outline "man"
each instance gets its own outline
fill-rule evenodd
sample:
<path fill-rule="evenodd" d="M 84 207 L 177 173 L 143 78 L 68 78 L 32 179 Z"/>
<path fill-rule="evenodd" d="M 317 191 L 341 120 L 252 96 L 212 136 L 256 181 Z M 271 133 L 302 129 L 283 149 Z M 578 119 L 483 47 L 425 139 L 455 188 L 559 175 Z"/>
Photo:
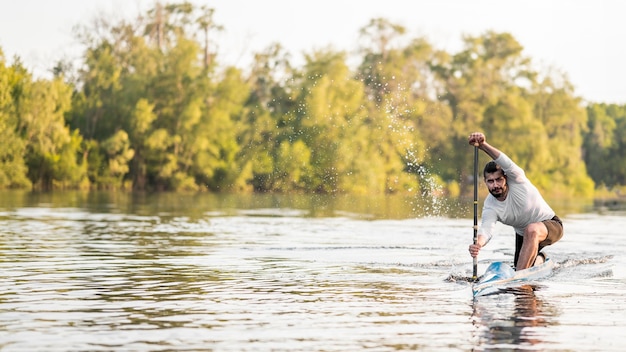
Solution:
<path fill-rule="evenodd" d="M 477 147 L 494 159 L 485 166 L 483 175 L 490 194 L 485 198 L 482 214 L 482 220 L 476 243 L 469 246 L 469 251 L 472 257 L 477 257 L 481 248 L 485 246 L 491 239 L 497 221 L 513 227 L 516 233 L 516 245 L 514 263 L 516 270 L 522 270 L 530 267 L 544 259 L 541 249 L 558 241 L 563 235 L 563 224 L 543 198 L 537 189 L 526 177 L 524 171 L 507 156 L 499 150 L 487 143 L 484 133 L 474 132 L 469 137 L 469 144 Z"/>

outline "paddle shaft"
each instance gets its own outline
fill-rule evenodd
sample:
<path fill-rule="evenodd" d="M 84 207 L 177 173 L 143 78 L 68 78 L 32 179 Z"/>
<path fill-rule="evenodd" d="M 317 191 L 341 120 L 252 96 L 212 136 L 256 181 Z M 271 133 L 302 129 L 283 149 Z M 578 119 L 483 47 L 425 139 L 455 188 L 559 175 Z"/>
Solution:
<path fill-rule="evenodd" d="M 478 157 L 478 144 L 475 144 L 474 151 L 474 168 L 473 172 L 474 190 L 473 215 L 474 215 L 473 238 L 473 244 L 477 244 L 478 219 Z M 477 281 L 477 273 L 478 269 L 477 264 L 477 257 L 473 257 L 473 275 L 472 279 Z"/>

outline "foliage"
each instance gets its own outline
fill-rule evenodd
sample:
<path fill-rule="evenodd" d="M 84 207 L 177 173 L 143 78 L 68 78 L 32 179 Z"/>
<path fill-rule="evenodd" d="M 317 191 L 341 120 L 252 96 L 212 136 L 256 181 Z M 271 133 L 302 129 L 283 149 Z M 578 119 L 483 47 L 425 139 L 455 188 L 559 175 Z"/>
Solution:
<path fill-rule="evenodd" d="M 24 157 L 26 142 L 17 134 L 18 119 L 15 99 L 20 93 L 22 83 L 24 79 L 25 72 L 18 62 L 12 67 L 7 67 L 4 58 L 2 51 L 0 49 L 0 133 L 3 139 L 3 146 L 0 150 L 0 188 L 14 188 L 31 187 L 31 182 L 26 176 L 28 171 Z"/>
<path fill-rule="evenodd" d="M 596 184 L 602 186 L 610 188 L 617 188 L 626 185 L 626 135 L 626 105 L 620 106 L 613 104 L 592 104 L 587 107 L 588 123 L 588 133 L 584 135 L 584 160 L 588 168 L 589 173 Z"/>
<path fill-rule="evenodd" d="M 123 188 L 130 184 L 134 190 L 241 192 L 298 192 L 372 194 L 410 193 L 428 196 L 467 194 L 471 187 L 472 150 L 465 139 L 471 131 L 484 131 L 489 140 L 524 168 L 537 187 L 555 194 L 590 196 L 596 183 L 610 187 L 626 184 L 626 106 L 590 104 L 585 108 L 564 74 L 536 72 L 531 59 L 523 55 L 523 47 L 510 34 L 491 32 L 463 38 L 464 47 L 454 54 L 437 49 L 425 38 L 407 38 L 406 28 L 380 18 L 372 19 L 360 32 L 361 45 L 356 66 L 346 52 L 325 47 L 304 53 L 305 65 L 295 68 L 279 43 L 255 54 L 251 66 L 245 69 L 220 65 L 212 39 L 223 28 L 213 20 L 214 9 L 186 3 L 159 4 L 136 20 L 112 23 L 103 17 L 77 33 L 85 46 L 82 66 L 73 72 L 69 65 L 57 63 L 54 80 L 34 80 L 19 61 L 8 67 L 0 51 L 0 128 L 6 143 L 0 154 L 0 188 L 18 187 L 57 188 Z"/>
<path fill-rule="evenodd" d="M 31 186 L 38 189 L 67 188 L 80 188 L 85 185 L 86 175 L 85 168 L 80 162 L 82 136 L 68 127 L 65 121 L 65 115 L 71 108 L 71 87 L 64 82 L 60 76 L 50 80 L 33 80 L 31 76 L 18 61 L 10 67 L 6 67 L 4 60 L 0 54 L 0 124 L 6 143 L 4 151 L 0 157 L 0 187 L 18 187 Z"/>

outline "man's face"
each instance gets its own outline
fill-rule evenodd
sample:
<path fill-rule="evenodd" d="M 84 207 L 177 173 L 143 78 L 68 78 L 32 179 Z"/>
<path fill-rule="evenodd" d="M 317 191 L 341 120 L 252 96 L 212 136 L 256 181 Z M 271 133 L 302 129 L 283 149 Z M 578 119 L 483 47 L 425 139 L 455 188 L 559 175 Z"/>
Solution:
<path fill-rule="evenodd" d="M 485 176 L 485 182 L 487 186 L 489 191 L 496 199 L 500 200 L 504 200 L 507 194 L 508 188 L 507 181 L 506 183 L 506 178 L 501 170 L 499 170 L 493 173 L 487 173 Z"/>

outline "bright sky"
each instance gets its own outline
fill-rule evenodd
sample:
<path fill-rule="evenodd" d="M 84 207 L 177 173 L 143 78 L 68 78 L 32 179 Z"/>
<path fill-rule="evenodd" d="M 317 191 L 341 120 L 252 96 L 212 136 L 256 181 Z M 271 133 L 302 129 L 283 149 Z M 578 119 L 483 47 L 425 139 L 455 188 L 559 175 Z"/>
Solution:
<path fill-rule="evenodd" d="M 302 59 L 302 53 L 330 45 L 339 50 L 354 50 L 357 46 L 359 29 L 367 25 L 370 19 L 381 17 L 406 28 L 410 37 L 424 36 L 436 47 L 454 53 L 460 49 L 462 34 L 479 35 L 488 30 L 511 33 L 524 47 L 524 54 L 543 68 L 555 68 L 567 73 L 576 90 L 576 94 L 589 101 L 626 104 L 626 27 L 624 20 L 626 1 L 616 0 L 360 0 L 191 0 L 197 4 L 204 4 L 215 9 L 214 20 L 225 28 L 219 36 L 219 53 L 221 62 L 242 66 L 251 59 L 252 53 L 263 49 L 272 43 L 278 42 L 290 52 L 295 63 Z M 16 55 L 37 75 L 46 75 L 58 59 L 79 57 L 81 48 L 72 34 L 72 28 L 76 25 L 91 23 L 93 19 L 103 14 L 112 19 L 133 18 L 154 5 L 155 0 L 0 0 L 0 45 L 8 62 Z"/>

